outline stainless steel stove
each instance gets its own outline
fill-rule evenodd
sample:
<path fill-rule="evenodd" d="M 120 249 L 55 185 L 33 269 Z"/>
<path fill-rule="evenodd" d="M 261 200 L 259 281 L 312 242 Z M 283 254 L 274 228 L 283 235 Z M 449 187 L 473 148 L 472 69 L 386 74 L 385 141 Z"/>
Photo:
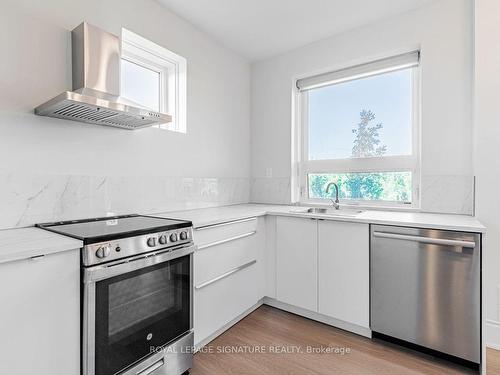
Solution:
<path fill-rule="evenodd" d="M 141 215 L 120 216 L 83 220 L 38 224 L 40 228 L 82 240 L 84 245 L 81 250 L 83 304 L 82 315 L 82 375 L 177 375 L 188 371 L 192 364 L 193 342 L 192 301 L 193 265 L 192 256 L 194 249 L 191 222 Z"/>

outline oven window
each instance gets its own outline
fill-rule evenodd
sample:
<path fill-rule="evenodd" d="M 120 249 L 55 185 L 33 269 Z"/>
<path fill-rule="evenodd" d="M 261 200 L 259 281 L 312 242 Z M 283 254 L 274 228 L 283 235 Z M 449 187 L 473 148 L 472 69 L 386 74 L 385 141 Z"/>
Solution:
<path fill-rule="evenodd" d="M 156 351 L 163 346 L 190 329 L 190 256 L 185 256 L 180 258 L 131 272 L 98 282 L 96 288 L 96 375 L 111 375 L 122 370 Z"/>

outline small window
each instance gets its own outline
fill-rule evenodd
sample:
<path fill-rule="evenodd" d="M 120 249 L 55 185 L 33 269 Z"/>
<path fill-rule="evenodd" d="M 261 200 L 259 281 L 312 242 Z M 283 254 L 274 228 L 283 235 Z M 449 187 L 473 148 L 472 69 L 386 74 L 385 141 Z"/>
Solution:
<path fill-rule="evenodd" d="M 167 113 L 172 116 L 172 123 L 158 125 L 157 127 L 186 133 L 186 78 L 187 63 L 186 59 L 126 29 L 122 29 L 121 91 L 122 96 L 152 110 Z"/>
<path fill-rule="evenodd" d="M 161 73 L 155 70 L 147 68 L 139 64 L 122 58 L 121 67 L 122 80 L 121 91 L 123 96 L 136 102 L 147 108 L 149 108 L 155 111 L 160 111 L 161 105 Z"/>
<path fill-rule="evenodd" d="M 298 80 L 299 100 L 301 125 L 298 140 L 301 150 L 299 164 L 299 196 L 301 201 L 320 202 L 331 198 L 332 191 L 327 195 L 326 188 L 329 182 L 336 182 L 339 188 L 339 197 L 342 203 L 373 205 L 418 205 L 419 158 L 418 129 L 418 75 L 419 53 L 416 52 Z"/>

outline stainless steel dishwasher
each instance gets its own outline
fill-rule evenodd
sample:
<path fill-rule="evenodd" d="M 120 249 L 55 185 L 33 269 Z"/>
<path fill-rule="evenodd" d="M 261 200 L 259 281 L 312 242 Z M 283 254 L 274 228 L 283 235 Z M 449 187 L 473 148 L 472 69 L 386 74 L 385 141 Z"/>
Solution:
<path fill-rule="evenodd" d="M 373 332 L 378 333 L 450 355 L 476 364 L 480 363 L 480 304 L 481 248 L 480 234 L 388 226 L 371 225 L 370 273 L 371 305 L 371 328 Z"/>

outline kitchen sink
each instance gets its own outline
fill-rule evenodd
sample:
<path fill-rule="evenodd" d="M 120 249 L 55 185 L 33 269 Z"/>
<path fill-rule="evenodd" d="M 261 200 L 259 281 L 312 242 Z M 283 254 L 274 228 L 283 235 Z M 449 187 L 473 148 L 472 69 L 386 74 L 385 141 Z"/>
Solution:
<path fill-rule="evenodd" d="M 310 208 L 305 212 L 310 213 L 318 213 L 323 214 L 327 213 L 329 209 L 325 208 Z"/>
<path fill-rule="evenodd" d="M 351 217 L 355 217 L 363 212 L 362 210 L 350 209 L 344 209 L 324 208 L 315 207 L 313 208 L 305 208 L 302 210 L 293 210 L 293 212 L 298 213 L 314 214 L 317 215 L 319 214 L 328 216 Z"/>

